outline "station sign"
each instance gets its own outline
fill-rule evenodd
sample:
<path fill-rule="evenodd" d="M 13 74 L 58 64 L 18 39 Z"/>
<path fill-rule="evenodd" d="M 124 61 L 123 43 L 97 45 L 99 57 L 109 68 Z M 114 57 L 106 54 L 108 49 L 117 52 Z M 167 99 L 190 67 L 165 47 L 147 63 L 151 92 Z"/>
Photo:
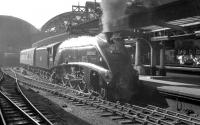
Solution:
<path fill-rule="evenodd" d="M 179 50 L 175 50 L 177 51 L 177 55 L 190 55 L 191 54 L 196 55 L 200 55 L 200 49 L 177 49 Z"/>

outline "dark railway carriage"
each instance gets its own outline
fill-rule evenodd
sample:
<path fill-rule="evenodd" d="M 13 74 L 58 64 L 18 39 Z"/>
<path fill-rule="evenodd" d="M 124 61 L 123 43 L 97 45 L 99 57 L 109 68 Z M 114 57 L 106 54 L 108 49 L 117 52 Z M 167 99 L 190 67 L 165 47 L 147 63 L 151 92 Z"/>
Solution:
<path fill-rule="evenodd" d="M 48 63 L 48 52 L 46 47 L 41 47 L 36 49 L 36 53 L 35 66 L 41 68 L 48 69 L 49 64 Z"/>
<path fill-rule="evenodd" d="M 26 67 L 29 68 L 35 66 L 35 49 L 37 48 L 31 48 L 23 50 L 20 52 L 20 64 L 21 64 Z"/>

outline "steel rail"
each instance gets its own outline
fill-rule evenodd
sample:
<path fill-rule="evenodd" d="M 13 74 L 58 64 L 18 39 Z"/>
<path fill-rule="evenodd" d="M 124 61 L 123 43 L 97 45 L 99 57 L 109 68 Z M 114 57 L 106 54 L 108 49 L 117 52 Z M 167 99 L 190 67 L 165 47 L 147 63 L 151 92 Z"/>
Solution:
<path fill-rule="evenodd" d="M 1 71 L 1 67 L 0 70 L 0 83 L 3 79 L 4 77 L 4 73 Z"/>
<path fill-rule="evenodd" d="M 40 122 L 44 123 L 48 125 L 52 125 L 54 124 L 50 122 L 41 112 L 37 110 L 33 104 L 31 104 L 31 103 L 27 98 L 22 91 L 18 82 L 17 76 L 15 72 L 13 70 L 9 70 L 12 71 L 14 73 L 14 77 L 12 77 L 11 76 L 4 72 L 6 76 L 7 75 L 9 76 L 14 79 L 15 79 L 15 83 L 18 93 L 19 91 L 20 97 L 23 101 L 22 105 L 24 103 L 35 115 L 32 117 L 33 116 L 31 116 L 22 109 L 21 110 L 20 105 L 19 107 L 16 101 L 16 103 L 11 100 L 13 99 L 11 99 L 2 92 L 0 91 L 2 96 L 7 100 L 8 100 L 10 104 L 17 108 L 17 110 L 21 112 L 23 115 L 24 116 L 31 120 L 27 120 L 30 121 L 34 124 L 39 125 L 40 125 L 39 121 Z M 36 116 L 38 117 L 36 119 L 34 118 L 33 117 L 37 117 Z M 9 95 L 9 92 L 5 92 L 8 93 Z M 37 119 L 39 118 L 40 120 Z"/>
<path fill-rule="evenodd" d="M 89 101 L 82 98 L 80 98 L 67 94 L 60 93 L 56 91 L 52 90 L 42 87 L 31 85 L 27 83 L 23 82 L 21 83 L 24 84 L 31 86 L 31 87 L 46 91 L 59 96 L 62 97 L 69 98 L 67 99 L 71 100 L 75 102 L 78 102 L 86 105 L 90 105 L 94 107 L 101 108 L 112 113 L 114 113 L 114 112 L 119 115 L 125 119 L 126 118 L 130 119 L 134 122 L 138 122 L 142 124 L 145 124 L 147 122 L 152 125 L 159 125 L 155 123 L 154 123 L 150 121 L 146 121 L 145 119 L 142 119 L 134 115 L 129 114 L 126 112 L 119 111 L 115 109 L 115 110 L 111 108 L 104 106 L 104 104 L 102 103 L 97 104 L 91 101 L 97 101 L 97 100 L 91 97 L 89 97 Z"/>
<path fill-rule="evenodd" d="M 99 104 L 98 102 L 94 103 L 95 101 L 99 101 L 95 99 L 94 100 L 91 98 L 94 102 L 86 100 L 81 98 L 75 97 L 74 97 L 70 95 L 59 93 L 57 91 L 51 90 L 53 91 L 43 88 L 43 90 L 50 92 L 54 94 L 56 94 L 60 96 L 67 97 L 68 99 L 72 99 L 74 101 L 78 101 L 81 103 L 89 105 L 93 105 L 93 106 L 102 108 L 112 113 L 129 118 L 129 119 L 133 119 L 135 118 L 136 122 L 137 120 L 141 121 L 145 121 L 146 120 L 154 122 L 159 124 L 172 125 L 173 125 L 179 122 L 179 123 L 184 122 L 182 123 L 186 123 L 190 125 L 200 125 L 200 121 L 199 123 L 196 119 L 196 121 L 190 121 L 195 118 L 186 119 L 179 117 L 168 114 L 162 113 L 157 111 L 153 111 L 146 108 L 141 107 L 133 105 L 130 107 L 118 105 L 116 103 L 108 102 L 110 101 L 100 100 Z M 167 122 L 164 120 L 163 119 L 172 119 L 175 122 L 173 123 Z M 104 105 L 100 104 L 102 103 L 107 104 L 111 106 L 113 106 L 112 107 L 108 107 Z M 164 118 L 162 119 L 158 118 L 152 117 L 156 115 L 161 117 Z M 145 118 L 143 119 L 138 118 L 139 116 Z M 117 110 L 113 109 L 113 107 L 119 109 Z M 143 113 L 145 112 L 148 112 L 148 114 Z M 86 95 L 81 95 L 84 96 L 88 96 Z M 140 109 L 141 110 L 136 110 L 136 109 Z M 119 111 L 119 110 L 121 109 L 121 111 Z M 129 114 L 132 113 L 132 115 Z M 78 93 L 81 94 L 83 93 Z M 153 124 L 152 122 L 151 124 Z"/>
<path fill-rule="evenodd" d="M 200 119 L 190 116 L 189 116 L 182 114 L 172 111 L 168 110 L 158 107 L 152 105 L 148 105 L 146 108 L 151 110 L 154 111 L 155 111 L 168 114 L 174 116 L 187 119 L 193 121 L 200 122 Z"/>
<path fill-rule="evenodd" d="M 29 100 L 22 91 L 19 84 L 17 76 L 14 70 L 10 69 L 15 75 L 15 77 L 17 88 L 20 93 L 23 97 L 29 106 L 37 113 L 38 113 L 41 118 L 49 125 L 53 125 L 53 123 L 52 123 L 38 110 L 37 109 Z"/>
<path fill-rule="evenodd" d="M 52 90 L 42 87 L 31 85 L 32 87 L 43 90 L 62 97 L 69 98 L 67 99 L 74 101 L 72 102 L 77 102 L 80 104 L 90 105 L 94 107 L 101 108 L 113 114 L 110 114 L 110 116 L 113 115 L 118 115 L 141 123 L 142 121 L 143 125 L 146 121 L 147 122 L 154 125 L 155 124 L 172 125 L 180 123 L 185 123 L 189 125 L 200 125 L 200 122 L 190 121 L 187 119 L 176 117 L 168 114 L 162 113 L 155 111 L 149 110 L 151 109 L 143 108 L 138 106 L 132 105 L 131 107 L 119 105 L 115 103 L 91 97 L 86 97 L 90 100 L 86 100 L 85 98 L 86 96 L 81 93 L 78 93 L 83 96 L 85 97 L 83 98 L 75 97 L 71 95 L 67 94 L 60 93 L 54 90 Z M 174 121 L 172 122 L 168 122 L 163 119 L 167 119 L 170 119 Z M 159 115 L 160 117 L 158 118 L 152 116 Z M 23 82 L 23 84 L 30 85 L 27 83 Z M 145 111 L 150 113 L 146 114 L 144 113 Z M 162 118 L 164 118 L 162 119 L 160 119 L 161 116 Z M 139 108 L 140 110 L 140 111 L 138 110 Z M 111 106 L 113 107 L 108 107 Z"/>
<path fill-rule="evenodd" d="M 2 112 L 1 107 L 0 108 L 0 112 L 1 124 L 6 125 L 5 119 Z M 2 73 L 1 68 L 0 69 L 0 75 L 1 73 L 0 78 L 0 83 L 3 79 L 4 77 L 3 71 Z"/>
<path fill-rule="evenodd" d="M 1 106 L 0 109 L 0 116 L 1 122 L 0 122 L 2 125 L 6 125 L 5 119 L 1 110 Z"/>
<path fill-rule="evenodd" d="M 0 93 L 4 98 L 5 99 L 12 105 L 20 112 L 27 118 L 29 118 L 27 119 L 35 125 L 41 125 L 38 123 L 25 112 L 19 107 L 10 99 L 9 100 L 9 96 L 8 98 L 4 93 L 0 91 Z"/>
<path fill-rule="evenodd" d="M 132 121 L 133 122 L 138 122 L 142 124 L 149 124 L 156 125 L 160 124 L 165 125 L 187 124 L 188 125 L 200 125 L 200 119 L 195 118 L 191 117 L 182 117 L 186 115 L 184 115 L 179 113 L 177 113 L 174 115 L 168 111 L 166 110 L 165 112 L 161 112 L 161 108 L 155 108 L 155 106 L 140 107 L 135 105 L 125 104 L 126 105 L 121 105 L 118 103 L 114 103 L 109 101 L 103 100 L 99 98 L 91 96 L 85 93 L 77 91 L 72 91 L 77 95 L 75 96 L 68 94 L 59 92 L 54 89 L 48 89 L 48 87 L 42 86 L 44 87 L 34 85 L 26 82 L 24 81 L 19 81 L 22 83 L 31 87 L 49 92 L 58 96 L 60 96 L 72 101 L 74 104 L 83 105 L 90 105 L 90 106 L 98 108 L 110 113 L 103 116 L 119 116 L 122 118 L 126 118 Z M 58 86 L 59 85 L 55 86 L 58 87 Z M 60 88 L 62 88 L 61 85 Z"/>

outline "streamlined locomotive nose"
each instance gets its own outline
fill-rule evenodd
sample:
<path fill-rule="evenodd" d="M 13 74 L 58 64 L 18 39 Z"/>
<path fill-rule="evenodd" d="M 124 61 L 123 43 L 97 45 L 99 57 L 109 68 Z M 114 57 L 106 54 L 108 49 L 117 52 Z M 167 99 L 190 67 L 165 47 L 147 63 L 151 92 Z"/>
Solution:
<path fill-rule="evenodd" d="M 138 83 L 138 79 L 137 74 L 133 68 L 131 64 L 131 60 L 129 55 L 125 47 L 123 42 L 124 42 L 119 33 L 110 33 L 108 32 L 106 37 L 108 37 L 111 42 L 112 40 L 112 44 L 108 44 L 108 46 L 107 48 L 103 47 L 105 48 L 102 47 L 102 50 L 104 50 L 104 52 L 107 58 L 109 67 L 110 67 L 110 71 L 112 72 L 112 80 L 108 85 L 110 95 L 112 96 L 111 99 L 115 101 L 118 100 L 130 101 L 133 96 L 137 93 Z"/>

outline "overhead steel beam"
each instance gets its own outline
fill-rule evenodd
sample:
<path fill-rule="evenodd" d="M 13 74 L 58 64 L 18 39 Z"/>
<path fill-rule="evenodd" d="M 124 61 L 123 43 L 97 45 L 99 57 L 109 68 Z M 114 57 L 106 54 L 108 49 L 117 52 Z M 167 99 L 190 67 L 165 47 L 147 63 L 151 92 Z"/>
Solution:
<path fill-rule="evenodd" d="M 200 37 L 198 33 L 191 33 L 187 34 L 179 35 L 167 36 L 163 36 L 151 37 L 151 41 L 155 42 L 158 41 L 164 41 L 175 40 L 180 39 L 178 40 L 185 39 L 199 39 Z"/>
<path fill-rule="evenodd" d="M 151 25 L 157 24 L 159 20 L 162 20 L 164 22 L 186 18 L 200 15 L 199 10 L 200 12 L 200 1 L 198 0 L 180 0 L 174 2 L 150 9 L 147 10 L 142 12 L 137 13 L 130 15 L 127 16 L 120 20 L 128 20 L 129 24 L 129 26 L 134 28 L 138 28 Z"/>
<path fill-rule="evenodd" d="M 187 33 L 188 32 L 187 29 L 181 26 L 170 24 L 163 21 L 159 21 L 155 22 L 156 24 L 156 25 L 165 27 L 170 28 L 176 30 L 182 31 L 183 33 Z"/>
<path fill-rule="evenodd" d="M 182 31 L 185 33 L 187 33 L 187 29 L 186 29 L 181 26 L 176 25 L 167 23 L 167 22 L 186 18 L 200 15 L 199 10 L 200 12 L 200 0 L 177 0 L 179 1 L 171 2 L 172 3 L 162 5 L 151 9 L 147 9 L 146 11 L 142 11 L 120 18 L 117 22 L 117 27 L 122 27 L 127 25 L 128 22 L 130 26 L 125 28 L 139 28 L 152 25 L 157 25 L 163 27 L 165 27 L 177 30 Z M 98 28 L 99 26 L 99 20 L 97 19 L 92 21 L 75 26 L 71 29 L 94 28 Z"/>
<path fill-rule="evenodd" d="M 72 27 L 73 29 L 77 29 L 88 28 L 99 28 L 99 26 L 100 20 L 98 19 L 94 19 L 94 20 L 80 24 Z"/>

